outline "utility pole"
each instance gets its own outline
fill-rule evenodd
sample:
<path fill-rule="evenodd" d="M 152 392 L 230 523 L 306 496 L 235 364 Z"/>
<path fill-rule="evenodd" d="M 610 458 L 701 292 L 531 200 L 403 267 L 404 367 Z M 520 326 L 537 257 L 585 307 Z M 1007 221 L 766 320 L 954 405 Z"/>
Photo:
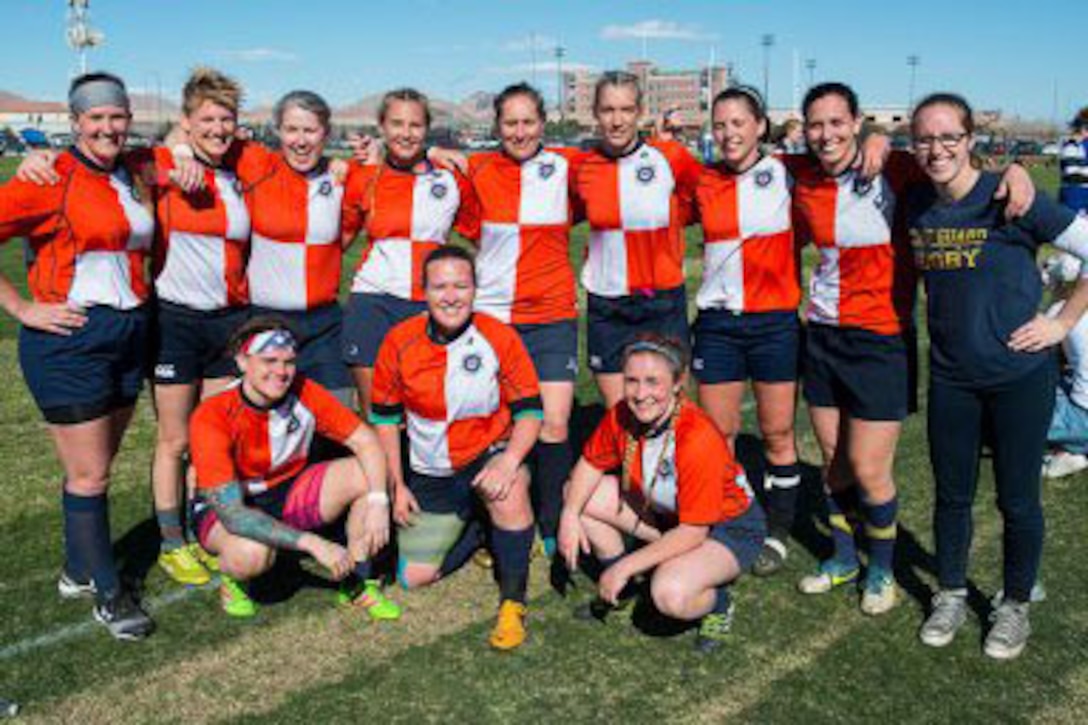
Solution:
<path fill-rule="evenodd" d="M 813 58 L 809 58 L 805 60 L 805 67 L 808 73 L 808 83 L 810 88 L 815 85 L 814 80 L 814 74 L 817 64 L 816 60 Z"/>
<path fill-rule="evenodd" d="M 908 101 L 907 107 L 909 112 L 913 107 L 914 103 L 915 86 L 916 78 L 916 71 L 917 67 L 920 63 L 920 55 L 912 54 L 907 57 L 907 64 L 910 69 L 910 75 Z"/>
<path fill-rule="evenodd" d="M 769 72 L 770 52 L 775 42 L 775 38 L 773 34 L 767 33 L 762 36 L 761 40 L 761 44 L 763 48 L 763 91 L 764 101 L 770 108 L 769 89 Z"/>
<path fill-rule="evenodd" d="M 564 80 L 562 66 L 562 60 L 566 53 L 566 49 L 562 45 L 557 45 L 554 50 L 554 54 L 557 62 L 557 82 L 558 119 L 561 124 L 564 120 Z"/>

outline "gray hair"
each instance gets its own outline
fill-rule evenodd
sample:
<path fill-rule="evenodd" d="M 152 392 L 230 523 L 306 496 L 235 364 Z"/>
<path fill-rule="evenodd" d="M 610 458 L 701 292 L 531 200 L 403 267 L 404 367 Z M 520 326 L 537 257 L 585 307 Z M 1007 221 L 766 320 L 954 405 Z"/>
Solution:
<path fill-rule="evenodd" d="M 327 132 L 330 128 L 332 110 L 323 97 L 314 92 L 306 90 L 293 90 L 279 99 L 273 107 L 273 119 L 275 127 L 279 128 L 282 124 L 284 115 L 290 108 L 294 107 L 314 114 Z"/>
<path fill-rule="evenodd" d="M 606 87 L 629 87 L 634 89 L 636 104 L 641 110 L 643 98 L 642 88 L 637 75 L 627 71 L 619 70 L 605 71 L 597 80 L 594 91 L 594 111 L 599 107 L 602 93 Z"/>

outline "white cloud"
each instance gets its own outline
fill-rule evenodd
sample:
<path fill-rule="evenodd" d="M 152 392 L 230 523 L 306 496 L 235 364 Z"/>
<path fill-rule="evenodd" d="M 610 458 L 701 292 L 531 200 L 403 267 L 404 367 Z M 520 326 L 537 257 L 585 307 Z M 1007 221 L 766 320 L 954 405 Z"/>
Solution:
<path fill-rule="evenodd" d="M 694 40 L 711 39 L 712 35 L 704 33 L 695 25 L 684 25 L 676 22 L 657 19 L 651 19 L 628 25 L 607 25 L 601 30 L 600 37 L 607 40 L 644 39 Z"/>
<path fill-rule="evenodd" d="M 217 51 L 217 55 L 228 59 L 254 63 L 269 62 L 292 62 L 298 60 L 298 56 L 294 53 L 287 51 L 271 48 L 258 47 L 257 48 L 222 50 Z"/>
<path fill-rule="evenodd" d="M 529 52 L 535 48 L 538 51 L 549 51 L 555 48 L 559 44 L 556 38 L 548 36 L 531 34 L 529 35 L 510 40 L 501 45 L 502 50 L 510 52 Z"/>

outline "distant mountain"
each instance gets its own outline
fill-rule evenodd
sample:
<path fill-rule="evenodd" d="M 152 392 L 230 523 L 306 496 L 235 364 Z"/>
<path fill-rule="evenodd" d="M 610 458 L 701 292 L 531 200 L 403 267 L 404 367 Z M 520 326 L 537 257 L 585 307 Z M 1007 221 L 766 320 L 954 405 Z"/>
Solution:
<path fill-rule="evenodd" d="M 478 92 L 457 103 L 434 97 L 429 98 L 434 125 L 442 126 L 449 125 L 451 120 L 458 125 L 476 125 L 490 123 L 492 94 L 482 92 Z M 382 94 L 371 94 L 347 105 L 334 109 L 334 119 L 337 123 L 367 125 L 376 125 L 378 108 L 381 102 Z"/>

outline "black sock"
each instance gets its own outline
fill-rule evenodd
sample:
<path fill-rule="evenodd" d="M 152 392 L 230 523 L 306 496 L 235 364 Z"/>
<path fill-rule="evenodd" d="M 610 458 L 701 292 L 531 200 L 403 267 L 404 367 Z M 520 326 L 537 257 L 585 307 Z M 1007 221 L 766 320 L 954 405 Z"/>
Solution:
<path fill-rule="evenodd" d="M 501 600 L 511 600 L 524 603 L 526 598 L 533 533 L 533 526 L 514 531 L 502 529 L 496 526 L 492 532 L 492 544 L 495 561 L 496 574 L 499 582 Z"/>
<path fill-rule="evenodd" d="M 63 489 L 62 496 L 62 509 L 64 517 L 64 523 L 65 573 L 78 582 L 85 583 L 91 579 L 82 549 L 78 546 L 73 532 L 75 525 L 73 518 L 77 516 L 76 511 L 79 504 L 79 499 Z"/>
<path fill-rule="evenodd" d="M 364 582 L 372 578 L 372 567 L 370 559 L 358 562 L 357 562 L 353 570 L 354 575 L 361 581 Z"/>
<path fill-rule="evenodd" d="M 458 569 L 467 562 L 483 542 L 483 528 L 478 519 L 472 518 L 468 522 L 460 537 L 447 553 L 440 567 L 440 576 L 445 577 Z"/>
<path fill-rule="evenodd" d="M 768 465 L 765 474 L 765 484 L 767 496 L 767 512 L 769 535 L 784 544 L 787 540 L 795 519 L 796 504 L 801 484 L 800 467 L 798 463 L 780 466 Z"/>
<path fill-rule="evenodd" d="M 557 534 L 558 524 L 563 502 L 563 487 L 569 476 L 573 464 L 571 447 L 569 441 L 555 442 L 541 442 L 535 446 L 536 458 L 536 474 L 533 479 L 535 512 L 538 527 L 543 538 L 554 540 Z"/>
<path fill-rule="evenodd" d="M 711 613 L 718 614 L 725 614 L 728 610 L 731 599 L 729 589 L 727 585 L 722 585 L 717 588 L 715 594 L 715 602 Z"/>
<path fill-rule="evenodd" d="M 113 556 L 110 534 L 107 496 L 103 494 L 88 497 L 66 492 L 64 498 L 66 546 L 78 551 L 77 558 L 83 568 L 82 576 L 88 575 L 95 582 L 97 602 L 101 603 L 113 597 L 120 589 L 119 579 Z"/>

